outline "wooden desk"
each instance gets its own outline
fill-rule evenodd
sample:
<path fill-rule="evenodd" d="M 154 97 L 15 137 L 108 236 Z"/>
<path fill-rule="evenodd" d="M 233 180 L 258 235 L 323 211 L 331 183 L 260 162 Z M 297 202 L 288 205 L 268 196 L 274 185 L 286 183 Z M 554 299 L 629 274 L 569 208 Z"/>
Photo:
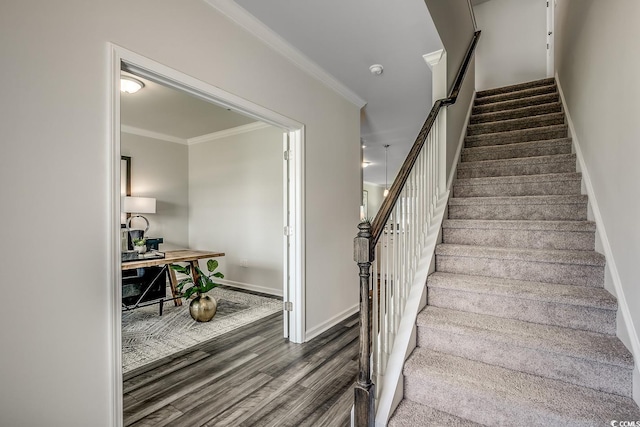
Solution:
<path fill-rule="evenodd" d="M 170 284 L 173 298 L 176 306 L 181 306 L 182 302 L 177 291 L 177 278 L 174 270 L 170 268 L 171 264 L 182 262 L 187 262 L 191 264 L 191 269 L 193 276 L 194 282 L 198 280 L 198 274 L 195 269 L 198 264 L 198 260 L 224 256 L 226 253 L 205 251 L 187 250 L 165 251 L 165 257 L 160 259 L 143 259 L 134 261 L 122 262 L 121 267 L 122 271 L 147 267 L 164 265 L 168 266 L 170 277 Z"/>

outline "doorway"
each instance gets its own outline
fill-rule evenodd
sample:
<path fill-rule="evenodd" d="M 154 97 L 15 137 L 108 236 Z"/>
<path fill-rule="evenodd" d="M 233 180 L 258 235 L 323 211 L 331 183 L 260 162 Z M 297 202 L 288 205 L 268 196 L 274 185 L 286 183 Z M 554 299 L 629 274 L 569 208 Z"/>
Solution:
<path fill-rule="evenodd" d="M 111 221 L 113 233 L 112 267 L 115 279 L 113 293 L 113 343 L 116 368 L 116 384 L 120 381 L 122 372 L 121 357 L 121 304 L 122 292 L 120 284 L 121 280 L 121 242 L 120 229 L 121 217 L 120 210 L 121 144 L 120 97 L 119 84 L 121 69 L 143 78 L 183 92 L 202 100 L 253 119 L 281 129 L 283 137 L 282 150 L 283 172 L 283 218 L 281 230 L 283 250 L 283 279 L 282 288 L 284 317 L 283 336 L 296 344 L 305 341 L 304 302 L 304 264 L 303 189 L 304 128 L 302 124 L 213 86 L 120 47 L 112 44 L 112 95 L 113 104 L 112 127 L 112 198 Z M 121 402 L 121 390 L 119 386 L 117 399 Z"/>

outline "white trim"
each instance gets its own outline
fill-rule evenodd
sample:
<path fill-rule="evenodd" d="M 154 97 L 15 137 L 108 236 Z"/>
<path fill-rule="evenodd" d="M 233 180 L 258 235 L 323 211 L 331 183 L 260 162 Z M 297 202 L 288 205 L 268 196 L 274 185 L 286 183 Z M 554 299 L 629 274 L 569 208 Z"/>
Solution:
<path fill-rule="evenodd" d="M 189 142 L 187 139 L 176 137 L 161 133 L 148 130 L 127 125 L 121 125 L 121 131 L 124 133 L 141 136 L 174 143 L 185 145 Z"/>
<path fill-rule="evenodd" d="M 325 321 L 311 329 L 306 332 L 306 338 L 305 342 L 309 341 L 323 333 L 354 314 L 359 312 L 359 303 L 337 314 L 331 318 Z"/>
<path fill-rule="evenodd" d="M 296 343 L 302 343 L 306 341 L 306 269 L 305 265 L 306 255 L 306 237 L 304 223 L 306 212 L 304 201 L 305 197 L 305 187 L 306 183 L 304 171 L 305 146 L 304 142 L 305 136 L 305 126 L 289 132 L 289 190 L 288 194 L 290 215 L 289 220 L 292 231 L 289 242 L 290 247 L 288 263 L 290 276 L 289 281 L 289 299 L 293 304 L 293 310 L 289 314 L 289 341 Z"/>
<path fill-rule="evenodd" d="M 258 130 L 266 128 L 270 126 L 269 124 L 259 121 L 231 128 L 187 139 L 186 141 L 188 145 L 193 145 L 201 143 L 208 142 L 219 139 L 233 136 Z"/>
<path fill-rule="evenodd" d="M 246 290 L 282 297 L 282 289 L 278 289 L 270 288 L 263 286 L 245 283 L 226 279 L 216 279 L 216 281 L 228 286 Z"/>
<path fill-rule="evenodd" d="M 439 49 L 439 50 L 423 55 L 423 58 L 432 71 L 434 66 L 438 65 L 443 56 L 444 50 L 445 49 Z"/>
<path fill-rule="evenodd" d="M 110 105 L 108 119 L 110 123 L 110 139 L 113 143 L 110 152 L 109 182 L 112 183 L 111 195 L 108 205 L 109 218 L 108 231 L 111 237 L 108 241 L 109 264 L 114 268 L 107 268 L 107 283 L 120 284 L 122 279 L 120 266 L 121 260 L 120 247 L 121 197 L 119 184 L 121 175 L 120 167 L 121 163 L 120 122 L 120 55 L 117 50 L 112 48 L 110 53 L 109 76 Z M 123 399 L 122 366 L 121 308 L 121 286 L 114 286 L 112 290 L 112 299 L 107 301 L 107 314 L 110 318 L 108 323 L 112 339 L 109 345 L 110 352 L 107 356 L 110 360 L 112 388 L 112 393 L 109 397 L 110 406 L 113 411 L 107 424 L 116 427 L 123 427 Z"/>
<path fill-rule="evenodd" d="M 299 68 L 315 78 L 334 91 L 361 109 L 367 103 L 350 89 L 288 42 L 283 38 L 235 2 L 231 0 L 205 0 L 205 2 L 212 6 L 231 20 L 243 28 L 289 60 Z"/>
<path fill-rule="evenodd" d="M 455 176 L 457 169 L 457 165 L 459 164 L 461 155 L 461 151 L 464 145 L 464 141 L 467 133 L 467 129 L 470 119 L 476 95 L 476 91 L 474 90 L 465 120 L 465 125 L 460 137 L 456 152 L 454 158 L 457 162 L 453 165 L 448 178 L 447 185 L 447 189 L 451 189 Z"/>
<path fill-rule="evenodd" d="M 587 167 L 579 144 L 578 137 L 571 118 L 557 72 L 555 76 L 559 94 L 562 101 L 577 159 L 579 163 L 588 198 L 594 217 L 598 234 L 600 238 L 605 254 L 606 262 L 606 268 L 609 269 L 614 287 L 618 304 L 631 345 L 631 350 L 636 361 L 636 368 L 640 359 L 640 341 L 638 335 L 631 317 L 630 309 L 625 296 L 613 253 L 607 235 L 605 227 Z"/>

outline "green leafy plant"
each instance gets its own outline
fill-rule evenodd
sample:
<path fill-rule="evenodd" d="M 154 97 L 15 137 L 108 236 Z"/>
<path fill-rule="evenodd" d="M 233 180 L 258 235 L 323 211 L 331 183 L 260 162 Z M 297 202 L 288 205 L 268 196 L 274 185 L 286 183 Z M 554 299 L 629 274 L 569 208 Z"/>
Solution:
<path fill-rule="evenodd" d="M 146 239 L 142 238 L 144 239 L 134 239 L 133 241 L 133 245 L 136 246 L 142 246 L 146 245 Z"/>
<path fill-rule="evenodd" d="M 223 279 L 224 275 L 220 272 L 215 271 L 218 267 L 218 261 L 211 259 L 207 261 L 207 269 L 210 274 L 205 274 L 199 267 L 195 266 L 195 275 L 197 278 L 195 282 L 191 273 L 191 265 L 183 266 L 172 264 L 171 268 L 177 272 L 187 275 L 187 277 L 181 280 L 177 285 L 177 289 L 182 292 L 185 285 L 192 285 L 184 291 L 183 296 L 186 300 L 195 293 L 199 296 L 220 285 L 219 283 L 215 283 L 211 278 L 213 277 Z"/>

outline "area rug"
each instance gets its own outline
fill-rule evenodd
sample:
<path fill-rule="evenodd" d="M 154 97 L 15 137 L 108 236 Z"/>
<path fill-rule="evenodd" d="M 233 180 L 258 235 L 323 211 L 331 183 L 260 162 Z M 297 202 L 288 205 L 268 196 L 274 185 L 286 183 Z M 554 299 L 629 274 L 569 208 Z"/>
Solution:
<path fill-rule="evenodd" d="M 159 317 L 157 304 L 122 313 L 122 352 L 123 374 L 139 367 L 193 346 L 282 310 L 282 301 L 275 299 L 222 288 L 216 288 L 207 293 L 217 299 L 218 304 L 216 316 L 208 323 L 196 323 L 190 316 L 187 303 L 177 308 L 172 301 L 164 303 L 163 315 Z"/>

